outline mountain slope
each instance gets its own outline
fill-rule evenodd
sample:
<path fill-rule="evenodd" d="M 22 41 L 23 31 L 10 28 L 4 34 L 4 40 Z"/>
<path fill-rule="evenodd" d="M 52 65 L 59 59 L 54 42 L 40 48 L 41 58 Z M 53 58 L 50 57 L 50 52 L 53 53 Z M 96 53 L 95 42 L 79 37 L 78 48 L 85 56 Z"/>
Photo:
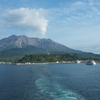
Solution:
<path fill-rule="evenodd" d="M 27 49 L 31 49 L 30 50 L 32 49 L 34 51 L 35 49 L 33 48 L 37 48 L 40 53 L 81 53 L 81 51 L 75 50 L 67 47 L 54 41 L 50 39 L 44 39 L 46 38 L 41 39 L 37 38 L 29 38 L 23 35 L 20 36 L 12 35 L 10 37 L 2 39 L 1 41 L 0 39 L 0 51 L 3 51 L 3 53 L 6 52 L 13 50 L 17 49 L 15 50 L 18 51 L 16 50 L 20 51 L 23 50 L 27 51 Z M 33 51 L 32 53 L 34 53 Z M 18 49 L 19 48 L 21 49 Z"/>

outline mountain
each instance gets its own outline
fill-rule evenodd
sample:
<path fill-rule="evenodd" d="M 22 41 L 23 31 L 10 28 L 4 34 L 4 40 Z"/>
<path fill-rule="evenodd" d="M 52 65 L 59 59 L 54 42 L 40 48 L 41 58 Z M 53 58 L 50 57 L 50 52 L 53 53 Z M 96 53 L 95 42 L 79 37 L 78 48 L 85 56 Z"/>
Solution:
<path fill-rule="evenodd" d="M 27 36 L 21 35 L 19 36 L 13 35 L 10 36 L 1 40 L 0 41 L 0 55 L 2 55 L 2 54 L 6 56 L 8 54 L 10 53 L 8 52 L 13 53 L 15 54 L 11 54 L 9 55 L 13 55 L 15 56 L 21 53 L 21 55 L 29 54 L 40 53 L 81 53 L 82 51 L 72 49 L 68 47 L 54 41 L 50 39 L 48 39 L 42 38 L 44 39 L 36 38 L 28 38 Z"/>
<path fill-rule="evenodd" d="M 14 56 L 15 58 L 16 56 L 18 60 L 18 57 L 21 57 L 27 54 L 60 54 L 71 53 L 76 55 L 80 57 L 100 57 L 100 55 L 96 55 L 92 53 L 83 52 L 78 50 L 75 50 L 61 44 L 54 41 L 50 39 L 42 38 L 43 39 L 37 38 L 28 38 L 27 36 L 23 35 L 18 36 L 14 35 L 12 35 L 8 37 L 0 40 L 0 61 L 3 61 L 1 60 L 5 61 L 7 60 L 8 62 L 8 59 L 12 59 L 15 60 Z"/>

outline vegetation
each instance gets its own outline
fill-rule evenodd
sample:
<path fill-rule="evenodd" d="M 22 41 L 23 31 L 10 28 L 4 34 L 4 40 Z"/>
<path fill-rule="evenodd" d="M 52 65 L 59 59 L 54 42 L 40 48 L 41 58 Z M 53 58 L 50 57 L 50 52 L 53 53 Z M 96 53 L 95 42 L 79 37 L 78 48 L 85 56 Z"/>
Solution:
<path fill-rule="evenodd" d="M 30 46 L 27 48 L 21 48 L 6 50 L 0 52 L 0 63 L 1 61 L 8 62 L 16 62 L 16 61 L 24 63 L 25 62 L 32 62 L 36 63 L 41 62 L 49 62 L 64 61 L 74 61 L 78 59 L 81 60 L 85 60 L 92 59 L 97 61 L 100 62 L 100 55 L 98 55 L 91 53 L 77 53 L 71 54 L 67 53 L 67 54 L 64 52 L 58 51 L 54 50 L 56 51 L 48 50 L 52 52 L 50 55 L 47 51 L 46 51 L 43 49 L 39 49 L 35 47 L 34 48 Z"/>
<path fill-rule="evenodd" d="M 100 58 L 98 57 L 81 57 L 83 58 L 79 58 L 79 60 L 84 60 L 82 61 L 89 60 L 94 60 L 100 62 Z"/>
<path fill-rule="evenodd" d="M 1 57 L 0 58 L 0 62 L 4 61 L 5 62 L 13 62 L 17 61 L 23 57 L 24 56 L 6 56 L 8 57 L 3 56 Z"/>
<path fill-rule="evenodd" d="M 99 54 L 95 54 L 90 52 L 85 52 L 81 53 L 73 53 L 80 58 L 91 58 L 89 57 L 94 58 L 100 58 L 100 55 Z"/>
<path fill-rule="evenodd" d="M 4 55 L 0 56 L 0 63 L 1 61 L 10 62 L 21 62 L 22 63 L 29 62 L 34 63 L 32 62 L 36 63 L 41 62 L 39 63 L 45 62 L 49 62 L 64 61 L 74 61 L 78 59 L 79 60 L 94 60 L 100 62 L 100 57 L 93 57 L 95 56 L 91 57 L 87 56 L 88 57 L 80 57 L 77 55 L 66 53 L 68 54 L 35 54 L 25 55 L 24 58 L 21 54 L 21 56 L 6 56 Z"/>
<path fill-rule="evenodd" d="M 37 63 L 40 62 L 38 63 L 46 62 L 50 62 L 63 61 L 74 61 L 78 59 L 78 57 L 72 54 L 34 54 L 30 55 L 26 55 L 21 59 L 17 61 L 21 63 L 29 62 L 33 63 Z"/>

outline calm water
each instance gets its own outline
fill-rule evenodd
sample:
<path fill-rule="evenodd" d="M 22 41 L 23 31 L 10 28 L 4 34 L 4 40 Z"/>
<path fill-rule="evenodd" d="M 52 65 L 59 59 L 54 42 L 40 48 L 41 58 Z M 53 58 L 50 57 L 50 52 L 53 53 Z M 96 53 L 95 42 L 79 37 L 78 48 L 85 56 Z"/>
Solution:
<path fill-rule="evenodd" d="M 0 65 L 0 100 L 100 100 L 100 64 L 90 66 L 83 64 L 42 64 L 40 65 Z"/>

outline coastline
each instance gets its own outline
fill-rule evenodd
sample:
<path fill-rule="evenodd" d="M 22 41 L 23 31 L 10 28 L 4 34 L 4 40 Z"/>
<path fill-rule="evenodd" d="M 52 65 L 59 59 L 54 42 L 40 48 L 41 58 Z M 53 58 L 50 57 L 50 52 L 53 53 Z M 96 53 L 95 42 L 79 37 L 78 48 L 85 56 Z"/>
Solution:
<path fill-rule="evenodd" d="M 0 62 L 0 64 L 11 65 L 29 65 L 42 64 L 62 64 L 75 63 L 77 64 L 82 63 L 86 63 L 88 61 L 83 61 L 79 62 L 75 61 L 62 61 L 50 62 L 39 62 L 35 63 L 27 62 L 23 63 L 15 62 L 2 62 L 4 61 Z M 94 62 L 99 63 L 100 63 L 100 62 L 96 61 Z"/>
<path fill-rule="evenodd" d="M 55 62 L 46 62 L 38 63 L 40 62 L 36 63 L 27 62 L 23 63 L 18 63 L 6 62 L 0 62 L 0 64 L 11 65 L 28 65 L 41 64 L 57 64 L 70 63 L 76 63 L 76 61 L 64 61 L 60 62 L 59 61 Z"/>

